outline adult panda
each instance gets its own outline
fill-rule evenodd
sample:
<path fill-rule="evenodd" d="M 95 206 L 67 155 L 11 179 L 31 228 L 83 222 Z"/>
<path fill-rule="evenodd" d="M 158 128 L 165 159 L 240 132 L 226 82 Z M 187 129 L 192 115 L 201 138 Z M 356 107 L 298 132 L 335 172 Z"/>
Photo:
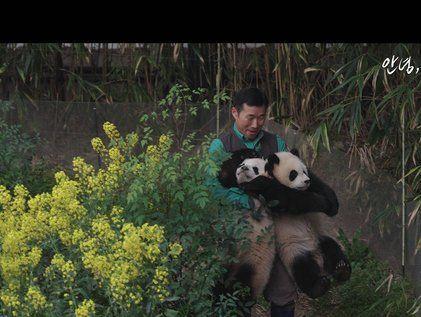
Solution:
<path fill-rule="evenodd" d="M 222 185 L 226 187 L 241 186 L 250 194 L 257 198 L 261 194 L 267 202 L 275 201 L 279 202 L 270 208 L 271 214 L 303 214 L 311 212 L 325 212 L 329 214 L 335 214 L 338 209 L 319 193 L 308 191 L 298 191 L 282 184 L 274 178 L 270 178 L 265 168 L 271 166 L 264 160 L 257 157 L 257 153 L 251 150 L 240 150 L 234 152 L 231 158 L 223 163 L 218 177 Z M 254 298 L 262 293 L 269 279 L 277 249 L 271 238 L 275 235 L 275 240 L 278 240 L 279 229 L 277 217 L 272 217 L 263 211 L 258 218 L 253 218 L 251 213 L 246 216 L 252 228 L 248 238 L 250 242 L 250 248 L 238 255 L 239 263 L 235 264 L 230 268 L 228 281 L 235 279 L 242 282 L 250 287 Z M 325 280 L 323 278 L 323 290 L 308 292 L 311 297 L 318 297 L 324 290 Z"/>
<path fill-rule="evenodd" d="M 239 186 L 251 195 L 261 195 L 269 202 L 275 200 L 279 203 L 271 207 L 276 245 L 276 251 L 289 273 L 294 279 L 298 287 L 311 298 L 321 297 L 328 289 L 330 285 L 329 275 L 338 281 L 345 281 L 349 279 L 351 272 L 351 266 L 340 245 L 331 235 L 329 230 L 325 226 L 327 222 L 326 215 L 333 216 L 338 212 L 338 202 L 334 191 L 313 174 L 308 172 L 307 168 L 298 156 L 298 151 L 291 152 L 280 152 L 270 155 L 266 161 L 253 158 L 244 160 L 237 169 L 236 176 Z M 264 173 L 256 174 L 256 166 L 260 168 L 264 163 L 265 169 Z"/>

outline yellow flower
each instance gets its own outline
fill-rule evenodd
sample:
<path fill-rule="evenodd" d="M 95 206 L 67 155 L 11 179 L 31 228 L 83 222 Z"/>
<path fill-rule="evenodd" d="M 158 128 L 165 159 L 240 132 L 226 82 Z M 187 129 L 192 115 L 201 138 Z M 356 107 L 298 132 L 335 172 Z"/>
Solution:
<path fill-rule="evenodd" d="M 41 258 L 42 252 L 42 250 L 38 247 L 36 246 L 32 248 L 28 255 L 28 260 L 29 264 L 33 266 L 34 267 L 38 264 Z"/>
<path fill-rule="evenodd" d="M 109 154 L 110 158 L 112 161 L 121 163 L 124 162 L 124 158 L 121 153 L 119 149 L 117 148 L 112 148 L 109 150 Z"/>
<path fill-rule="evenodd" d="M 11 203 L 11 208 L 15 214 L 15 215 L 19 215 L 23 213 L 26 209 L 26 204 L 29 193 L 27 189 L 22 185 L 19 184 L 15 186 L 14 191 L 14 198 L 12 202 Z"/>
<path fill-rule="evenodd" d="M 84 159 L 80 157 L 75 157 L 73 160 L 73 171 L 75 172 L 75 176 L 77 180 L 78 180 L 83 184 L 81 184 L 83 187 L 86 178 L 94 173 L 94 167 L 91 165 L 86 163 Z"/>
<path fill-rule="evenodd" d="M 175 258 L 179 256 L 183 250 L 183 246 L 178 243 L 171 243 L 169 246 L 169 255 Z"/>
<path fill-rule="evenodd" d="M 75 311 L 75 316 L 78 317 L 86 317 L 93 316 L 95 313 L 95 303 L 91 300 L 90 299 L 88 300 L 85 299 L 80 306 L 77 307 Z"/>
<path fill-rule="evenodd" d="M 159 299 L 157 300 L 163 301 L 170 294 L 166 287 L 169 283 L 168 277 L 169 273 L 167 268 L 162 266 L 158 266 L 155 270 L 155 274 L 153 279 L 152 281 L 151 290 L 155 293 L 151 294 Z"/>
<path fill-rule="evenodd" d="M 0 186 L 0 204 L 4 206 L 3 208 L 9 204 L 12 199 L 11 195 L 9 191 L 10 190 L 7 190 L 5 186 L 1 185 Z"/>
<path fill-rule="evenodd" d="M 0 291 L 0 299 L 2 302 L 4 307 L 6 308 L 10 308 L 12 311 L 12 313 L 19 310 L 19 307 L 22 305 L 19 299 L 19 295 L 17 294 L 13 291 L 9 289 L 4 289 Z"/>
<path fill-rule="evenodd" d="M 163 134 L 165 135 L 161 135 L 159 139 L 159 146 L 162 152 L 163 151 L 168 151 L 171 146 L 172 142 L 171 138 L 167 135 Z"/>
<path fill-rule="evenodd" d="M 29 269 L 34 267 L 38 264 L 41 257 L 41 249 L 36 246 L 30 249 L 27 245 L 26 237 L 22 231 L 13 230 L 5 235 L 0 256 L 0 270 L 2 274 L 2 278 L 7 282 L 10 282 L 17 278 L 23 278 L 28 273 Z"/>
<path fill-rule="evenodd" d="M 64 256 L 58 253 L 57 254 L 56 253 L 51 261 L 52 266 L 53 265 L 62 273 L 64 281 L 67 283 L 73 283 L 76 275 L 75 267 L 72 261 L 71 260 L 65 261 Z"/>
<path fill-rule="evenodd" d="M 128 296 L 129 287 L 129 283 L 133 281 L 137 278 L 139 274 L 138 270 L 133 263 L 126 262 L 122 262 L 118 264 L 120 265 L 116 265 L 111 276 L 110 280 L 111 290 L 114 296 L 117 300 L 122 301 Z"/>
<path fill-rule="evenodd" d="M 146 152 L 148 155 L 153 156 L 157 154 L 158 152 L 158 147 L 155 145 L 148 145 Z"/>
<path fill-rule="evenodd" d="M 99 137 L 96 137 L 91 140 L 91 144 L 94 151 L 101 155 L 104 155 L 107 151 L 105 146 L 102 141 Z"/>
<path fill-rule="evenodd" d="M 28 289 L 25 299 L 36 311 L 38 311 L 46 307 L 47 303 L 45 296 L 43 295 L 38 287 L 34 286 L 30 286 Z"/>
<path fill-rule="evenodd" d="M 108 219 L 104 216 L 97 216 L 92 222 L 92 230 L 95 235 L 99 238 L 108 243 L 112 242 L 115 238 L 115 232 L 111 227 L 108 221 Z"/>
<path fill-rule="evenodd" d="M 103 128 L 106 134 L 109 138 L 111 140 L 117 141 L 120 137 L 120 135 L 117 129 L 114 124 L 113 124 L 109 122 L 105 122 L 103 125 Z"/>
<path fill-rule="evenodd" d="M 78 245 L 86 236 L 85 232 L 81 229 L 79 228 L 73 231 L 72 239 L 72 243 L 76 245 Z"/>
<path fill-rule="evenodd" d="M 111 216 L 118 217 L 122 216 L 122 215 L 124 211 L 121 207 L 117 206 L 113 206 L 111 213 Z"/>
<path fill-rule="evenodd" d="M 64 171 L 60 171 L 56 173 L 55 174 L 55 179 L 57 184 L 59 184 L 63 182 L 68 180 L 69 179 L 65 173 Z"/>

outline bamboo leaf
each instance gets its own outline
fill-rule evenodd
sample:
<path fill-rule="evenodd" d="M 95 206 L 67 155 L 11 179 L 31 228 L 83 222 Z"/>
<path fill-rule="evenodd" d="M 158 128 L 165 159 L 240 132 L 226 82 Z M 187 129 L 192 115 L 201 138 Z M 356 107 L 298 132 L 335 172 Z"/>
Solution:
<path fill-rule="evenodd" d="M 20 77 L 22 80 L 23 81 L 25 81 L 25 75 L 23 71 L 20 67 L 17 66 L 16 68 Z"/>
<path fill-rule="evenodd" d="M 317 116 L 321 116 L 325 114 L 331 114 L 332 112 L 336 112 L 337 110 L 342 109 L 347 105 L 345 104 L 340 103 L 340 104 L 335 105 L 324 110 L 318 113 Z"/>
<path fill-rule="evenodd" d="M 141 56 L 140 56 L 137 62 L 136 62 L 134 75 L 136 76 L 138 71 L 139 66 L 144 57 L 143 55 Z"/>
<path fill-rule="evenodd" d="M 355 82 L 359 75 L 354 75 L 346 80 L 342 83 L 336 87 L 326 95 L 330 95 L 346 86 L 346 85 L 350 84 L 348 88 L 348 90 L 355 86 Z"/>
<path fill-rule="evenodd" d="M 376 94 L 377 86 L 377 80 L 379 73 L 381 69 L 379 65 L 374 72 L 373 75 L 372 82 L 373 92 L 373 96 L 377 95 Z"/>
<path fill-rule="evenodd" d="M 388 287 L 389 289 L 390 281 L 391 280 L 393 279 L 393 274 L 391 274 L 393 273 L 389 274 L 389 276 L 383 280 L 379 286 L 375 289 L 375 293 L 376 292 L 387 282 L 388 283 Z"/>
<path fill-rule="evenodd" d="M 177 62 L 178 57 L 180 52 L 181 44 L 182 43 L 176 43 L 173 50 L 173 58 L 174 62 Z"/>
<path fill-rule="evenodd" d="M 351 61 L 347 63 L 341 67 L 336 71 L 335 70 L 334 74 L 329 82 L 330 82 L 334 81 L 337 77 L 341 75 L 345 69 L 346 70 L 352 63 L 355 63 L 355 60 L 351 60 Z"/>
<path fill-rule="evenodd" d="M 323 143 L 328 150 L 330 152 L 331 152 L 330 147 L 329 139 L 328 135 L 328 131 L 326 123 L 323 123 L 322 125 L 322 129 L 321 134 Z"/>
<path fill-rule="evenodd" d="M 25 73 L 28 73 L 29 67 L 31 63 L 32 59 L 32 54 L 28 54 L 25 61 L 25 65 L 24 67 Z"/>
<path fill-rule="evenodd" d="M 304 69 L 304 73 L 319 71 L 321 71 L 324 69 L 321 67 L 308 67 Z"/>
<path fill-rule="evenodd" d="M 191 46 L 194 52 L 201 62 L 203 64 L 205 64 L 205 60 L 204 59 L 198 50 L 193 44 L 192 46 Z"/>
<path fill-rule="evenodd" d="M 411 224 L 418 214 L 419 211 L 421 206 L 421 201 L 417 201 L 416 205 L 412 211 L 411 211 L 409 215 L 410 217 L 409 216 L 408 226 L 411 225 Z"/>

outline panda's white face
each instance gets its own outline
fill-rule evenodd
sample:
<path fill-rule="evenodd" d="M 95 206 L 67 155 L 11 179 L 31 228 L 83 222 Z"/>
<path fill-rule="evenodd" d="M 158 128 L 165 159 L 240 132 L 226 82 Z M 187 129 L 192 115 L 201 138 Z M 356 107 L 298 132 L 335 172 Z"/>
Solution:
<path fill-rule="evenodd" d="M 255 178 L 260 175 L 264 175 L 267 176 L 267 173 L 265 173 L 265 167 L 266 161 L 260 158 L 248 158 L 250 159 L 245 159 L 239 166 L 236 171 L 237 184 L 238 183 L 239 184 L 253 180 Z"/>
<path fill-rule="evenodd" d="M 296 156 L 289 152 L 279 152 L 274 154 L 279 158 L 279 163 L 274 165 L 273 172 L 273 176 L 282 184 L 290 188 L 301 190 L 306 190 L 310 185 L 310 180 L 307 169 L 303 162 Z"/>

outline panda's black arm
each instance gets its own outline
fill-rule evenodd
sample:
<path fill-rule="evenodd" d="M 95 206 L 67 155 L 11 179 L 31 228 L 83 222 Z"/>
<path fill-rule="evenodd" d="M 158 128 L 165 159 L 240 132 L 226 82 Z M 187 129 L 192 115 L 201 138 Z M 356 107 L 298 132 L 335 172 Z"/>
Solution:
<path fill-rule="evenodd" d="M 274 186 L 276 186 L 277 181 L 271 178 L 269 178 L 265 176 L 259 176 L 248 182 L 240 184 L 239 188 L 243 189 L 246 193 L 250 194 L 251 193 L 261 194 L 263 195 L 266 191 Z"/>
<path fill-rule="evenodd" d="M 314 212 L 320 212 L 329 213 L 329 204 L 326 198 L 319 194 L 307 191 L 301 191 L 289 188 L 279 183 L 276 186 L 272 187 L 266 191 L 263 195 L 268 202 L 271 201 L 277 200 L 279 203 L 271 208 L 272 211 L 276 213 L 286 212 L 296 214 L 300 214 Z"/>
<path fill-rule="evenodd" d="M 323 212 L 327 213 L 329 210 L 329 204 L 326 199 L 326 198 L 319 194 L 307 191 L 300 191 L 286 187 L 277 181 L 277 180 L 263 176 L 259 176 L 249 182 L 241 184 L 239 187 L 243 189 L 247 194 L 257 197 L 262 194 L 273 213 L 280 213 L 287 212 L 297 214 L 312 212 Z"/>
<path fill-rule="evenodd" d="M 307 191 L 319 194 L 325 197 L 329 203 L 328 212 L 326 212 L 327 215 L 331 217 L 337 214 L 338 212 L 339 207 L 339 203 L 336 194 L 332 188 L 325 183 L 318 177 L 313 173 L 309 170 L 310 185 Z"/>

